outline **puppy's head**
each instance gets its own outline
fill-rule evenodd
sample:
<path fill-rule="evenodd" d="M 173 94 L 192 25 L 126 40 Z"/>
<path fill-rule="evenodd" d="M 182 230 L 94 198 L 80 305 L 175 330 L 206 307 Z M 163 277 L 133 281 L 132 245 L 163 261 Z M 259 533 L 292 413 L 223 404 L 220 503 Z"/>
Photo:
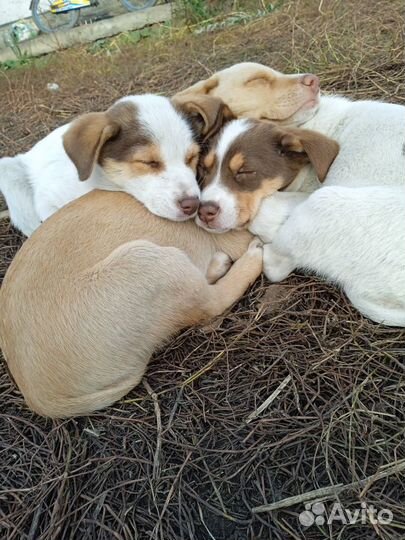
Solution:
<path fill-rule="evenodd" d="M 164 97 L 152 95 L 123 97 L 105 112 L 85 114 L 74 121 L 64 135 L 63 142 L 66 152 L 77 168 L 80 180 L 86 180 L 92 177 L 95 170 L 121 191 L 127 192 L 141 202 L 154 214 L 173 220 L 181 221 L 193 217 L 198 209 L 200 191 L 196 178 L 196 169 L 200 150 L 195 138 L 217 131 L 222 125 L 223 104 L 216 98 L 205 97 L 193 99 L 191 105 L 189 99 L 183 99 L 181 103 L 175 103 Z"/>
<path fill-rule="evenodd" d="M 216 73 L 207 79 L 203 80 L 180 92 L 178 96 L 184 97 L 194 95 L 203 95 L 217 97 L 226 103 L 236 117 L 245 117 L 275 121 L 288 125 L 299 125 L 310 119 L 318 109 L 320 92 L 318 76 L 311 74 L 286 75 L 261 64 L 247 62 L 237 64 Z"/>
<path fill-rule="evenodd" d="M 301 129 L 283 128 L 271 123 L 253 120 L 241 119 L 232 122 L 225 127 L 215 146 L 204 159 L 205 172 L 200 206 L 197 219 L 197 224 L 212 232 L 223 232 L 233 229 L 239 229 L 247 227 L 255 216 L 262 200 L 276 191 L 288 186 L 306 164 L 311 163 L 315 169 L 320 181 L 324 180 L 330 166 L 338 153 L 339 147 L 336 142 L 316 132 Z"/>

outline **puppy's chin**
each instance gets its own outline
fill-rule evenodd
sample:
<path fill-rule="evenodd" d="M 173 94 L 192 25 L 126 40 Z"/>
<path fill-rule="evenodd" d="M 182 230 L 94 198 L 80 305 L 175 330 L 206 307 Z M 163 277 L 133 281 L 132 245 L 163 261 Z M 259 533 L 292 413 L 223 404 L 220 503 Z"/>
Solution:
<path fill-rule="evenodd" d="M 313 118 L 319 110 L 320 104 L 320 92 L 315 98 L 309 100 L 302 105 L 290 118 L 286 120 L 286 125 L 288 124 L 298 126 L 303 124 L 307 122 Z"/>

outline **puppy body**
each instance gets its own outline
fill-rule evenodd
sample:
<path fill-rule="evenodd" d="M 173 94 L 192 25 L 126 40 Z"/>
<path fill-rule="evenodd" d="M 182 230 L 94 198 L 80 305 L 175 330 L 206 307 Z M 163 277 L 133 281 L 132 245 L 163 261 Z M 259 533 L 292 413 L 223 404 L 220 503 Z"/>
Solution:
<path fill-rule="evenodd" d="M 256 245 L 247 248 L 252 237 L 247 231 L 233 232 L 223 235 L 210 235 L 191 222 L 179 224 L 159 218 L 147 211 L 143 205 L 127 195 L 96 190 L 67 206 L 44 223 L 23 246 L 10 266 L 0 293 L 0 330 L 1 346 L 11 372 L 30 407 L 41 415 L 59 417 L 86 414 L 110 404 L 124 395 L 140 381 L 152 353 L 169 337 L 184 327 L 218 315 L 234 303 L 262 271 L 262 250 Z M 228 272 L 229 258 L 215 253 L 223 251 L 233 259 L 238 259 Z"/>
<path fill-rule="evenodd" d="M 325 187 L 310 195 L 299 193 L 278 193 L 264 201 L 250 229 L 267 243 L 264 247 L 264 270 L 267 277 L 274 282 L 283 280 L 296 268 L 310 270 L 341 286 L 355 307 L 362 313 L 374 321 L 394 326 L 405 326 L 405 229 L 404 225 L 405 207 L 405 187 L 379 187 L 358 188 L 336 187 Z"/>

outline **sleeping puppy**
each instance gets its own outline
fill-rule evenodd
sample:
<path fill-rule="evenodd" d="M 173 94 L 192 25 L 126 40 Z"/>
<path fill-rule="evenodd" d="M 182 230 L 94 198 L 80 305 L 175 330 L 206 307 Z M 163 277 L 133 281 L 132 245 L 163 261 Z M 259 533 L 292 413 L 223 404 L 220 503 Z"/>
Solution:
<path fill-rule="evenodd" d="M 45 220 L 62 206 L 96 188 L 126 192 L 141 202 L 153 213 L 159 216 L 178 221 L 186 220 L 194 216 L 198 208 L 200 191 L 196 179 L 196 170 L 199 154 L 199 141 L 211 136 L 221 128 L 229 111 L 218 98 L 205 97 L 181 98 L 171 100 L 157 95 L 140 95 L 121 98 L 105 112 L 84 114 L 72 122 L 56 129 L 38 143 L 28 152 L 12 158 L 0 159 L 0 190 L 4 194 L 13 224 L 28 236 Z"/>
<path fill-rule="evenodd" d="M 222 235 L 212 235 L 197 227 L 193 220 L 181 223 L 159 218 L 128 194 L 94 190 L 63 208 L 48 219 L 24 244 L 10 265 L 0 292 L 0 344 L 10 371 L 30 408 L 41 415 L 53 417 L 67 417 L 87 414 L 110 405 L 127 393 L 140 382 L 152 354 L 181 329 L 219 315 L 236 302 L 262 271 L 262 248 L 247 231 L 235 231 Z"/>
<path fill-rule="evenodd" d="M 248 227 L 252 222 L 263 199 L 293 184 L 303 168 L 310 163 L 314 168 L 320 180 L 324 180 L 339 151 L 339 146 L 334 140 L 313 131 L 279 127 L 275 124 L 256 120 L 241 119 L 233 121 L 226 125 L 221 133 L 217 143 L 202 161 L 203 178 L 201 200 L 197 218 L 198 225 L 212 232 L 220 232 Z"/>
<path fill-rule="evenodd" d="M 235 116 L 267 120 L 275 122 L 281 126 L 294 126 L 317 131 L 336 140 L 340 146 L 339 154 L 328 172 L 324 185 L 356 186 L 375 185 L 405 185 L 405 121 L 405 107 L 400 105 L 371 101 L 353 101 L 341 96 L 326 96 L 320 94 L 318 77 L 311 74 L 286 75 L 261 64 L 247 62 L 238 64 L 218 72 L 177 94 L 184 97 L 199 96 L 208 96 L 220 98 L 227 104 Z M 312 191 L 320 186 L 313 167 L 306 167 L 300 172 L 295 181 L 286 188 L 289 191 Z"/>
<path fill-rule="evenodd" d="M 204 160 L 205 174 L 197 223 L 208 231 L 219 232 L 247 227 L 264 242 L 264 272 L 271 281 L 283 280 L 296 268 L 303 268 L 314 272 L 341 286 L 357 309 L 372 320 L 393 326 L 405 326 L 405 228 L 403 224 L 405 213 L 405 186 L 388 186 L 349 188 L 337 186 L 323 187 L 312 194 L 277 191 L 289 187 L 304 165 L 310 160 L 320 179 L 325 178 L 338 152 L 338 144 L 320 134 L 304 130 L 279 127 L 273 124 L 250 120 L 237 120 L 225 127 L 216 145 Z"/>

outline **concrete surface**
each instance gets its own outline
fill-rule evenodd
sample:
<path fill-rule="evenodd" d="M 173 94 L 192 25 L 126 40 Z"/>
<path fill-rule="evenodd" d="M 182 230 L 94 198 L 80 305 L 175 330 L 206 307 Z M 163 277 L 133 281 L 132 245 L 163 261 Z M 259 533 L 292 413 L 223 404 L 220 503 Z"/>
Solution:
<path fill-rule="evenodd" d="M 30 7 L 30 0 L 14 0 L 10 1 L 6 0 L 0 0 L 0 25 L 11 23 L 19 19 L 30 17 L 31 15 L 29 7 Z"/>
<path fill-rule="evenodd" d="M 71 47 L 78 44 L 83 44 L 131 30 L 139 29 L 152 24 L 165 22 L 171 19 L 171 4 L 163 4 L 138 12 L 127 12 L 121 15 L 89 24 L 76 27 L 72 29 L 56 32 L 52 34 L 42 34 L 34 39 L 22 42 L 18 44 L 21 54 L 30 57 L 43 55 L 54 51 Z M 0 50 L 0 62 L 19 59 L 18 57 L 10 47 L 6 47 Z"/>

